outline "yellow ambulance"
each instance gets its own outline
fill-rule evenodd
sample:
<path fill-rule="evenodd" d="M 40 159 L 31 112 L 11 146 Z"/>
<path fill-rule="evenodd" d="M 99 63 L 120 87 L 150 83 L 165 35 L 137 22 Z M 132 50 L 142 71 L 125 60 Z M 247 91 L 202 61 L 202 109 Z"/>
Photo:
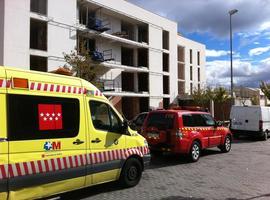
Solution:
<path fill-rule="evenodd" d="M 129 128 L 127 123 L 99 90 L 90 83 L 79 78 L 33 71 L 27 71 L 5 67 L 0 67 L 0 199 L 34 199 L 53 195 L 81 188 L 117 180 L 125 187 L 135 186 L 140 180 L 144 167 L 150 160 L 148 145 L 144 138 Z"/>

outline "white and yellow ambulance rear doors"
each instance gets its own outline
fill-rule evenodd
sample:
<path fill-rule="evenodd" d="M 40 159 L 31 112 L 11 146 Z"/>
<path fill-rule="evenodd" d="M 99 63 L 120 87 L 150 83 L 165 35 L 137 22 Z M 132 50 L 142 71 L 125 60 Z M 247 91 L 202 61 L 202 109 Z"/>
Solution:
<path fill-rule="evenodd" d="M 4 199 L 3 200 L 7 198 L 8 190 L 7 186 L 8 180 L 8 149 L 7 134 L 7 130 L 6 123 L 7 125 L 6 118 L 6 84 L 5 71 L 2 66 L 1 68 L 0 66 L 0 199 Z"/>
<path fill-rule="evenodd" d="M 87 168 L 87 184 L 97 184 L 105 182 L 117 180 L 119 177 L 121 166 L 123 162 L 125 152 L 124 150 L 126 146 L 126 136 L 121 133 L 121 120 L 113 109 L 104 99 L 100 98 L 92 98 L 86 97 L 89 126 L 89 131 L 88 135 L 89 139 L 89 149 L 88 153 L 91 155 L 91 161 L 92 165 Z"/>
<path fill-rule="evenodd" d="M 70 82 L 64 79 L 36 74 L 30 74 L 27 72 L 7 71 L 7 77 L 11 80 L 12 85 L 8 90 L 7 100 L 9 148 L 9 173 L 10 177 L 9 184 L 10 199 L 29 199 L 46 196 L 79 188 L 85 186 L 86 164 L 86 144 L 85 127 L 84 123 L 79 122 L 84 119 L 84 115 L 83 94 L 70 94 L 66 91 L 73 91 L 75 87 L 80 87 L 79 83 L 74 82 Z M 51 88 L 65 88 L 70 88 L 67 90 L 56 90 Z M 14 84 L 14 78 L 17 78 L 17 85 Z M 32 87 L 30 88 L 22 88 L 28 85 Z M 27 79 L 28 84 L 23 79 Z M 54 80 L 56 83 L 49 82 Z"/>

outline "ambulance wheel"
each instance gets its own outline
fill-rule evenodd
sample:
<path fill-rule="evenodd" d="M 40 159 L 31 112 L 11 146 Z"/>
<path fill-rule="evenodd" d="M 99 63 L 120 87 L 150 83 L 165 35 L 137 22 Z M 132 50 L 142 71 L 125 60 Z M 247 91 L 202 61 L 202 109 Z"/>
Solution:
<path fill-rule="evenodd" d="M 190 153 L 189 152 L 189 157 L 191 162 L 197 162 L 199 160 L 201 153 L 201 147 L 198 141 L 194 141 L 191 146 Z"/>
<path fill-rule="evenodd" d="M 226 153 L 230 151 L 231 149 L 231 143 L 232 141 L 230 136 L 226 136 L 225 140 L 223 145 L 220 146 L 220 150 L 224 153 Z"/>
<path fill-rule="evenodd" d="M 143 170 L 141 162 L 137 159 L 135 158 L 132 158 L 128 159 L 122 169 L 122 171 L 120 177 L 120 184 L 124 187 L 132 187 L 138 184 L 141 178 L 142 174 L 142 170 Z"/>

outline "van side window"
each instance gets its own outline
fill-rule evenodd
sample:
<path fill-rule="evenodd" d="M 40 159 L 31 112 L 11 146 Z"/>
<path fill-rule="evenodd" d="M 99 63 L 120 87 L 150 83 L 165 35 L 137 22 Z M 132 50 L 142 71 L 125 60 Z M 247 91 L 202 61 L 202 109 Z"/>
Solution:
<path fill-rule="evenodd" d="M 95 129 L 106 131 L 108 131 L 118 133 L 121 131 L 121 121 L 114 111 L 113 110 L 108 104 L 102 102 L 94 101 L 90 101 L 91 118 Z"/>
<path fill-rule="evenodd" d="M 80 114 L 79 105 L 79 99 L 62 98 L 39 96 L 21 95 L 17 95 L 9 94 L 8 97 L 8 136 L 11 141 L 24 140 L 50 139 L 53 138 L 69 138 L 76 137 L 79 132 L 79 118 Z"/>

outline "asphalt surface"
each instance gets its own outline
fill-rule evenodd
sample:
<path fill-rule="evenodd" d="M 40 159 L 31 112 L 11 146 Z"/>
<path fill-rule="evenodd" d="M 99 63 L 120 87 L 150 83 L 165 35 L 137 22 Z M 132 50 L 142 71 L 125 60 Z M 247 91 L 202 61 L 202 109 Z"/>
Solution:
<path fill-rule="evenodd" d="M 160 157 L 152 157 L 151 165 L 144 173 L 140 182 L 136 187 L 127 189 L 122 189 L 115 183 L 105 184 L 67 193 L 61 196 L 61 199 L 88 200 L 86 199 L 97 200 L 119 200 L 123 199 L 136 200 L 148 199 L 161 200 L 183 200 L 187 199 L 202 200 L 215 199 L 238 200 L 270 199 L 270 139 L 267 141 L 257 141 L 248 138 L 234 141 L 231 152 L 223 154 L 216 148 L 204 151 L 202 156 L 197 163 L 189 163 L 184 157 L 169 155 L 164 155 Z"/>

